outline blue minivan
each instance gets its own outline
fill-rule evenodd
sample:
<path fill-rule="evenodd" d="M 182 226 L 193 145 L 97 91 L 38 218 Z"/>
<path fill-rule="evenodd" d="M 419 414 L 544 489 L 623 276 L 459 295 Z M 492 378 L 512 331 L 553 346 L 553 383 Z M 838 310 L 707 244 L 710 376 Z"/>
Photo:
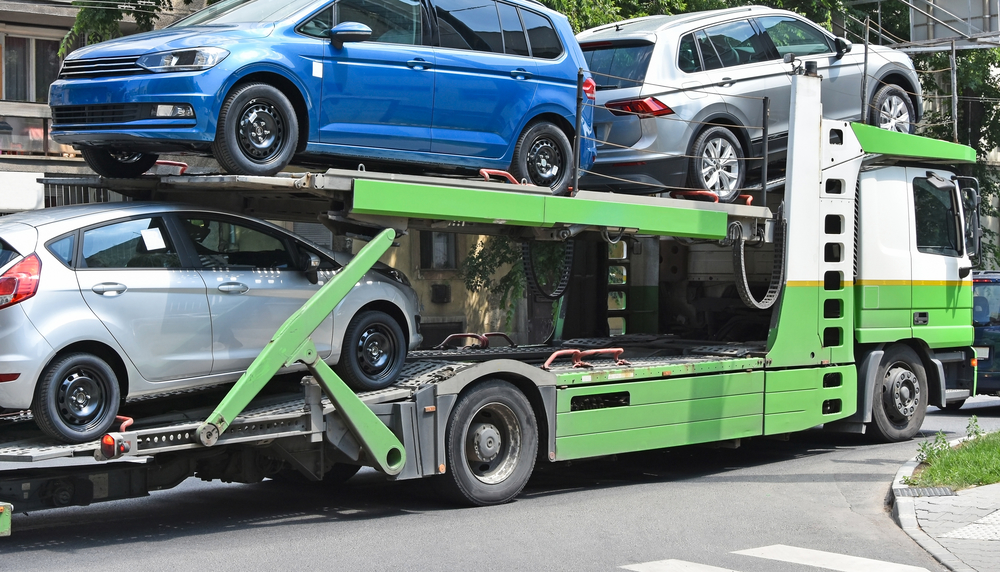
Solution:
<path fill-rule="evenodd" d="M 331 159 L 397 164 L 432 170 L 509 169 L 517 179 L 561 190 L 571 182 L 579 70 L 583 70 L 584 104 L 592 103 L 595 87 L 566 17 L 530 0 L 223 0 L 163 29 L 85 47 L 70 53 L 50 91 L 53 140 L 77 147 L 94 171 L 108 177 L 137 177 L 150 168 L 162 152 L 210 154 L 231 174 L 272 175 L 292 162 L 330 163 Z M 596 153 L 591 131 L 592 105 L 583 105 L 580 166 L 590 168 Z"/>

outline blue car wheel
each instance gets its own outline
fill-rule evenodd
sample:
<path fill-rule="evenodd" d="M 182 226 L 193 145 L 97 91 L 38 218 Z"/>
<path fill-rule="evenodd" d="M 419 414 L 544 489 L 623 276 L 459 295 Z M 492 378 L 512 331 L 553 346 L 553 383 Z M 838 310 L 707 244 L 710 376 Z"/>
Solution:
<path fill-rule="evenodd" d="M 292 160 L 298 139 L 298 125 L 292 105 L 284 94 L 272 86 L 261 83 L 252 83 L 239 86 L 228 96 L 221 109 L 215 140 L 212 146 L 214 157 L 229 174 L 268 176 L 280 171 Z"/>
<path fill-rule="evenodd" d="M 103 148 L 83 148 L 81 152 L 88 166 L 99 175 L 110 178 L 133 178 L 138 177 L 154 166 L 158 158 L 156 154 L 133 152 L 116 152 Z"/>
<path fill-rule="evenodd" d="M 525 180 L 531 184 L 551 188 L 555 194 L 563 194 L 568 188 L 572 179 L 572 169 L 573 151 L 568 137 L 558 126 L 543 121 L 529 125 L 521 135 L 514 150 L 511 172 L 518 180 Z"/>

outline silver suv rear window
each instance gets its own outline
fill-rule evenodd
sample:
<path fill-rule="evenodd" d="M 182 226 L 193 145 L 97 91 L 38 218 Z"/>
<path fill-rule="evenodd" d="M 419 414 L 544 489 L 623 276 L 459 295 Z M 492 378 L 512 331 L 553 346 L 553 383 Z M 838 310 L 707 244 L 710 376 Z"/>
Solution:
<path fill-rule="evenodd" d="M 596 83 L 598 90 L 607 89 L 618 89 L 628 87 L 637 87 L 643 84 L 653 49 L 653 44 L 635 44 L 631 45 L 607 45 L 587 46 L 583 47 L 585 59 Z"/>

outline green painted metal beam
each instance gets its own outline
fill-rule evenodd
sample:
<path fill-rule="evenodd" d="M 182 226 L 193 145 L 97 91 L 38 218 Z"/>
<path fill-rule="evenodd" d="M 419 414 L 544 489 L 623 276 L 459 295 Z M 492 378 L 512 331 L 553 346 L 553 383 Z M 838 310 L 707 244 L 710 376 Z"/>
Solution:
<path fill-rule="evenodd" d="M 887 130 L 859 123 L 851 123 L 852 129 L 860 142 L 865 153 L 879 154 L 899 157 L 905 159 L 919 159 L 931 161 L 937 163 L 951 163 L 956 162 L 975 163 L 976 159 L 975 150 L 967 146 L 939 140 Z"/>
<path fill-rule="evenodd" d="M 609 194 L 607 200 L 552 196 L 548 194 L 510 191 L 436 186 L 390 181 L 357 179 L 354 183 L 352 213 L 375 215 L 550 228 L 559 224 L 635 229 L 640 234 L 717 239 L 726 237 L 728 214 L 720 210 L 714 210 L 633 203 L 617 201 Z"/>
<path fill-rule="evenodd" d="M 393 230 L 385 230 L 368 243 L 347 265 L 324 285 L 300 308 L 282 324 L 269 343 L 227 394 L 219 405 L 196 432 L 202 445 L 211 446 L 283 365 L 297 361 L 306 363 L 351 429 L 381 470 L 389 474 L 398 474 L 405 461 L 405 451 L 397 438 L 316 354 L 315 348 L 309 338 L 311 334 L 391 245 L 394 238 Z"/>
<path fill-rule="evenodd" d="M 10 536 L 12 523 L 11 522 L 11 518 L 13 510 L 13 506 L 8 503 L 0 503 L 0 537 L 6 536 Z"/>

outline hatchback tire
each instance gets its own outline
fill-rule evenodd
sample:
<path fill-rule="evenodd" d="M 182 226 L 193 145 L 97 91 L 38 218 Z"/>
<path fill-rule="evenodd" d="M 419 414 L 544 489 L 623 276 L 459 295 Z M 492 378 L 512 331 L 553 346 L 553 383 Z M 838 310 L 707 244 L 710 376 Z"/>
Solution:
<path fill-rule="evenodd" d="M 915 132 L 915 123 L 916 115 L 911 101 L 907 93 L 899 86 L 888 84 L 878 89 L 872 99 L 871 106 L 869 110 L 868 119 L 869 124 L 887 130 L 911 134 Z"/>
<path fill-rule="evenodd" d="M 225 171 L 231 174 L 242 175 L 269 176 L 281 171 L 292 160 L 298 141 L 298 126 L 293 106 L 285 95 L 273 86 L 261 83 L 251 83 L 236 87 L 226 99 L 220 111 L 215 140 L 212 145 L 213 155 Z"/>
<path fill-rule="evenodd" d="M 736 199 L 744 185 L 746 174 L 746 167 L 744 163 L 745 151 L 734 133 L 725 127 L 715 126 L 704 130 L 695 140 L 692 146 L 691 157 L 688 172 L 688 186 L 696 190 L 710 191 L 716 194 L 720 202 L 731 203 Z"/>
<path fill-rule="evenodd" d="M 114 423 L 120 403 L 120 390 L 117 377 L 111 367 L 103 359 L 88 353 L 71 353 L 56 359 L 45 370 L 36 389 L 31 410 L 36 423 L 44 433 L 60 441 L 70 443 L 81 443 L 95 440 L 104 434 Z"/>
<path fill-rule="evenodd" d="M 560 128 L 550 122 L 540 121 L 528 126 L 519 138 L 515 147 L 510 172 L 517 180 L 552 189 L 555 194 L 563 194 L 568 188 L 572 179 L 573 150 L 568 137 Z"/>
<path fill-rule="evenodd" d="M 369 310 L 358 314 L 352 319 L 345 332 L 340 360 L 333 368 L 346 384 L 356 391 L 373 391 L 387 387 L 396 381 L 404 365 L 406 352 L 406 341 L 400 325 L 390 316 L 384 312 Z"/>
<path fill-rule="evenodd" d="M 158 158 L 156 154 L 133 152 L 113 152 L 104 148 L 82 148 L 81 153 L 88 166 L 99 175 L 109 178 L 137 178 L 154 166 Z"/>

